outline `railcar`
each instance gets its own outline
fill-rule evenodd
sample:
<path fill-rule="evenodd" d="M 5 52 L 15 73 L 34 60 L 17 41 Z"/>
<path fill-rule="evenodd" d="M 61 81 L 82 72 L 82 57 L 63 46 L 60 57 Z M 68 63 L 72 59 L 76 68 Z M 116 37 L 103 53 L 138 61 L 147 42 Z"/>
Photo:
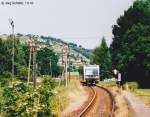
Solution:
<path fill-rule="evenodd" d="M 99 65 L 84 65 L 83 68 L 83 73 L 81 83 L 84 85 L 96 85 L 94 84 L 98 83 L 100 77 L 99 73 L 100 75 L 99 70 Z"/>

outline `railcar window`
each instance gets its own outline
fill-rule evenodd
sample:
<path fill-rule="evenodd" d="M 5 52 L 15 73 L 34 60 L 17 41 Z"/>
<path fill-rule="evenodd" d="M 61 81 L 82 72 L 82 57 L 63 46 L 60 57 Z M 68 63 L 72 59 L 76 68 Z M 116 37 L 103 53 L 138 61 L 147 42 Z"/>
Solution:
<path fill-rule="evenodd" d="M 85 75 L 98 75 L 98 70 L 96 69 L 86 69 L 85 71 Z"/>
<path fill-rule="evenodd" d="M 93 69 L 93 75 L 98 75 L 98 70 L 97 69 Z"/>

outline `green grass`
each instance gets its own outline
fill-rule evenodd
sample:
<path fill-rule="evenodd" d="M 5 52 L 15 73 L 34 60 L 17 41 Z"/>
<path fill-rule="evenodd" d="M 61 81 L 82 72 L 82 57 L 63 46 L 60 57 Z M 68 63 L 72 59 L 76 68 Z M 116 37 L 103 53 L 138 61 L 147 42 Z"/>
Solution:
<path fill-rule="evenodd" d="M 141 99 L 146 105 L 150 107 L 150 89 L 135 89 L 134 91 L 135 95 Z"/>
<path fill-rule="evenodd" d="M 2 96 L 2 91 L 3 91 L 1 87 L 0 88 L 0 96 Z"/>
<path fill-rule="evenodd" d="M 134 91 L 134 90 L 138 89 L 139 86 L 137 82 L 127 82 L 123 85 L 123 89 L 128 90 Z"/>
<path fill-rule="evenodd" d="M 56 116 L 59 116 L 60 115 L 63 110 L 64 112 L 64 110 L 69 104 L 73 102 L 72 98 L 68 95 L 71 93 L 81 92 L 79 91 L 81 91 L 80 87 L 81 89 L 81 83 L 80 85 L 78 78 L 79 80 L 78 76 L 71 76 L 71 80 L 69 85 L 68 86 L 67 88 L 64 84 L 66 83 L 63 81 L 62 81 L 60 86 L 57 86 L 54 90 L 54 92 L 57 92 L 57 95 L 56 93 L 54 98 L 53 96 L 51 103 L 52 107 L 51 110 L 52 108 L 52 114 Z"/>
<path fill-rule="evenodd" d="M 100 81 L 99 84 L 105 87 L 112 87 L 117 86 L 115 81 L 105 82 L 104 81 Z"/>

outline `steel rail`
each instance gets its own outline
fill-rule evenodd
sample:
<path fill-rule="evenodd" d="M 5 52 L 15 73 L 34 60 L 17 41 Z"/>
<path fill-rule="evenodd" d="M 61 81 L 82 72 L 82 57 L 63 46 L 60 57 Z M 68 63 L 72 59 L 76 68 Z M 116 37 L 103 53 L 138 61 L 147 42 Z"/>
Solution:
<path fill-rule="evenodd" d="M 98 85 L 96 85 L 96 86 L 105 90 L 109 95 L 111 99 L 112 105 L 111 114 L 110 112 L 110 117 L 113 117 L 114 112 L 115 108 L 115 103 L 114 98 L 111 92 L 106 88 L 102 86 Z"/>
<path fill-rule="evenodd" d="M 112 107 L 109 117 L 113 117 L 114 110 L 115 106 L 115 103 L 114 98 L 111 92 L 106 88 L 102 86 L 98 85 L 95 86 L 98 87 L 106 91 L 109 95 L 111 100 L 112 106 Z M 91 87 L 90 87 L 94 93 L 94 95 L 91 101 L 90 102 L 78 116 L 78 117 L 82 117 L 94 103 L 94 101 L 96 98 L 97 92 Z"/>
<path fill-rule="evenodd" d="M 92 90 L 94 94 L 92 100 L 90 102 L 84 109 L 78 116 L 78 117 L 82 117 L 92 105 L 93 104 L 95 99 L 96 99 L 97 92 L 91 87 L 90 87 Z"/>

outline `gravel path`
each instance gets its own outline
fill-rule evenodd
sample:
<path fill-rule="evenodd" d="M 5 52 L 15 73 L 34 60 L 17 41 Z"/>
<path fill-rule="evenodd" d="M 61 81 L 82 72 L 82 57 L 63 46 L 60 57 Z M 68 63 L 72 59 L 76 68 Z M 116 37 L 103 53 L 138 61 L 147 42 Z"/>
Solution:
<path fill-rule="evenodd" d="M 150 117 L 150 108 L 147 107 L 141 100 L 134 96 L 135 95 L 128 91 L 124 91 L 122 92 L 128 102 L 131 113 L 131 117 Z"/>

